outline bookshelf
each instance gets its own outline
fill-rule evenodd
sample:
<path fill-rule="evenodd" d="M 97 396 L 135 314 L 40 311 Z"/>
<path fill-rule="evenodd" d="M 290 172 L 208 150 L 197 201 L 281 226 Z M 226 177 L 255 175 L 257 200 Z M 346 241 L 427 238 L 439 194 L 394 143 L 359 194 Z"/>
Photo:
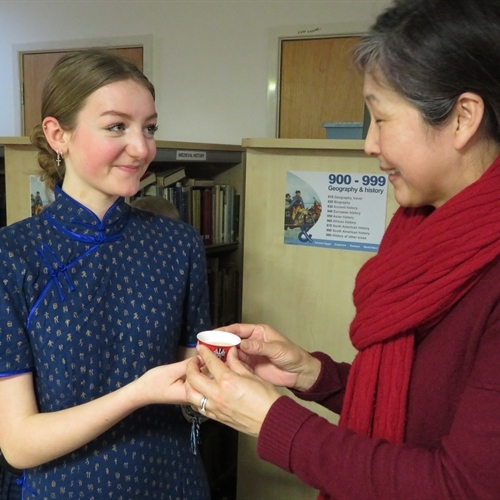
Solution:
<path fill-rule="evenodd" d="M 212 179 L 216 185 L 230 185 L 240 197 L 237 230 L 230 241 L 218 241 L 214 244 L 206 244 L 206 251 L 211 293 L 211 312 L 215 325 L 219 326 L 240 320 L 241 316 L 242 261 L 243 251 L 243 221 L 245 178 L 245 149 L 239 146 L 229 145 L 164 141 L 157 141 L 157 153 L 148 170 L 156 174 L 168 169 L 184 168 L 187 178 Z M 4 223 L 9 224 L 31 216 L 30 185 L 30 177 L 40 175 L 36 149 L 32 146 L 28 137 L 0 137 L 0 180 L 5 182 L 6 217 Z M 236 500 L 237 462 L 238 434 L 233 430 L 210 420 L 201 426 L 201 439 L 200 452 L 206 468 L 212 492 L 212 500 Z"/>

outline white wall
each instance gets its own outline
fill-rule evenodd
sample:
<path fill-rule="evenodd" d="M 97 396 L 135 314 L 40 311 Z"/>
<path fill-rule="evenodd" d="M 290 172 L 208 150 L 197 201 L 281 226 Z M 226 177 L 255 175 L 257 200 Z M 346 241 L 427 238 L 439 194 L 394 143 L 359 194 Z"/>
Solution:
<path fill-rule="evenodd" d="M 152 36 L 152 79 L 157 91 L 157 108 L 160 118 L 157 139 L 238 144 L 245 137 L 270 137 L 267 85 L 269 69 L 268 64 L 273 62 L 270 45 L 277 48 L 276 32 L 287 32 L 296 28 L 341 23 L 359 23 L 367 27 L 382 9 L 389 4 L 389 0 L 310 1 L 306 0 L 283 1 L 279 0 L 155 0 L 0 0 L 0 136 L 20 136 L 19 98 L 16 93 L 18 80 L 16 56 L 20 46 L 40 44 L 40 49 L 52 44 L 61 49 L 67 41 L 146 36 Z"/>

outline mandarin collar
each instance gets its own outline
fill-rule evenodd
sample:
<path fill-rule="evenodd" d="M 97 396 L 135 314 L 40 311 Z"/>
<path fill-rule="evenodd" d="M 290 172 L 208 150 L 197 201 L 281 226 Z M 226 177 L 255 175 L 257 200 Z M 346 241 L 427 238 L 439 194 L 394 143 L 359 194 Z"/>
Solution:
<path fill-rule="evenodd" d="M 54 190 L 55 197 L 54 202 L 44 209 L 42 213 L 49 222 L 73 238 L 78 240 L 97 243 L 107 241 L 114 241 L 121 239 L 121 235 L 127 223 L 131 210 L 130 206 L 126 203 L 123 197 L 119 197 L 108 210 L 101 221 L 96 214 L 63 191 L 61 187 L 57 185 Z"/>

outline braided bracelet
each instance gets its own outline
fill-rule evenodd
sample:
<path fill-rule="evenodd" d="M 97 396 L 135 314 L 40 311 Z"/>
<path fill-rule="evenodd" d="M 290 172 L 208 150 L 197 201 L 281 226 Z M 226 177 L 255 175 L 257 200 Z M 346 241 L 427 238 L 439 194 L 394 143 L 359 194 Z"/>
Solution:
<path fill-rule="evenodd" d="M 209 419 L 196 411 L 189 405 L 182 405 L 181 408 L 183 414 L 187 421 L 191 423 L 191 434 L 190 438 L 191 442 L 191 450 L 194 455 L 198 454 L 197 453 L 198 444 L 200 443 L 199 433 L 200 431 L 200 424 L 204 422 Z"/>

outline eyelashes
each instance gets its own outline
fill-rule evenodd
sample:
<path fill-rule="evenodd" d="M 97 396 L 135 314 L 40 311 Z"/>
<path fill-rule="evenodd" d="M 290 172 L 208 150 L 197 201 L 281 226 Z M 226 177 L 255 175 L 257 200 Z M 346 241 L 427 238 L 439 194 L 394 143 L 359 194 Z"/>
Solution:
<path fill-rule="evenodd" d="M 111 132 L 122 133 L 126 131 L 127 127 L 125 123 L 123 122 L 119 122 L 121 123 L 116 123 L 108 127 L 105 129 Z M 152 124 L 150 125 L 149 125 L 144 128 L 145 132 L 149 135 L 153 135 L 157 132 L 158 128 L 158 124 Z"/>
<path fill-rule="evenodd" d="M 122 122 L 111 125 L 112 126 L 106 127 L 107 130 L 113 132 L 123 132 L 125 129 L 125 124 Z"/>

